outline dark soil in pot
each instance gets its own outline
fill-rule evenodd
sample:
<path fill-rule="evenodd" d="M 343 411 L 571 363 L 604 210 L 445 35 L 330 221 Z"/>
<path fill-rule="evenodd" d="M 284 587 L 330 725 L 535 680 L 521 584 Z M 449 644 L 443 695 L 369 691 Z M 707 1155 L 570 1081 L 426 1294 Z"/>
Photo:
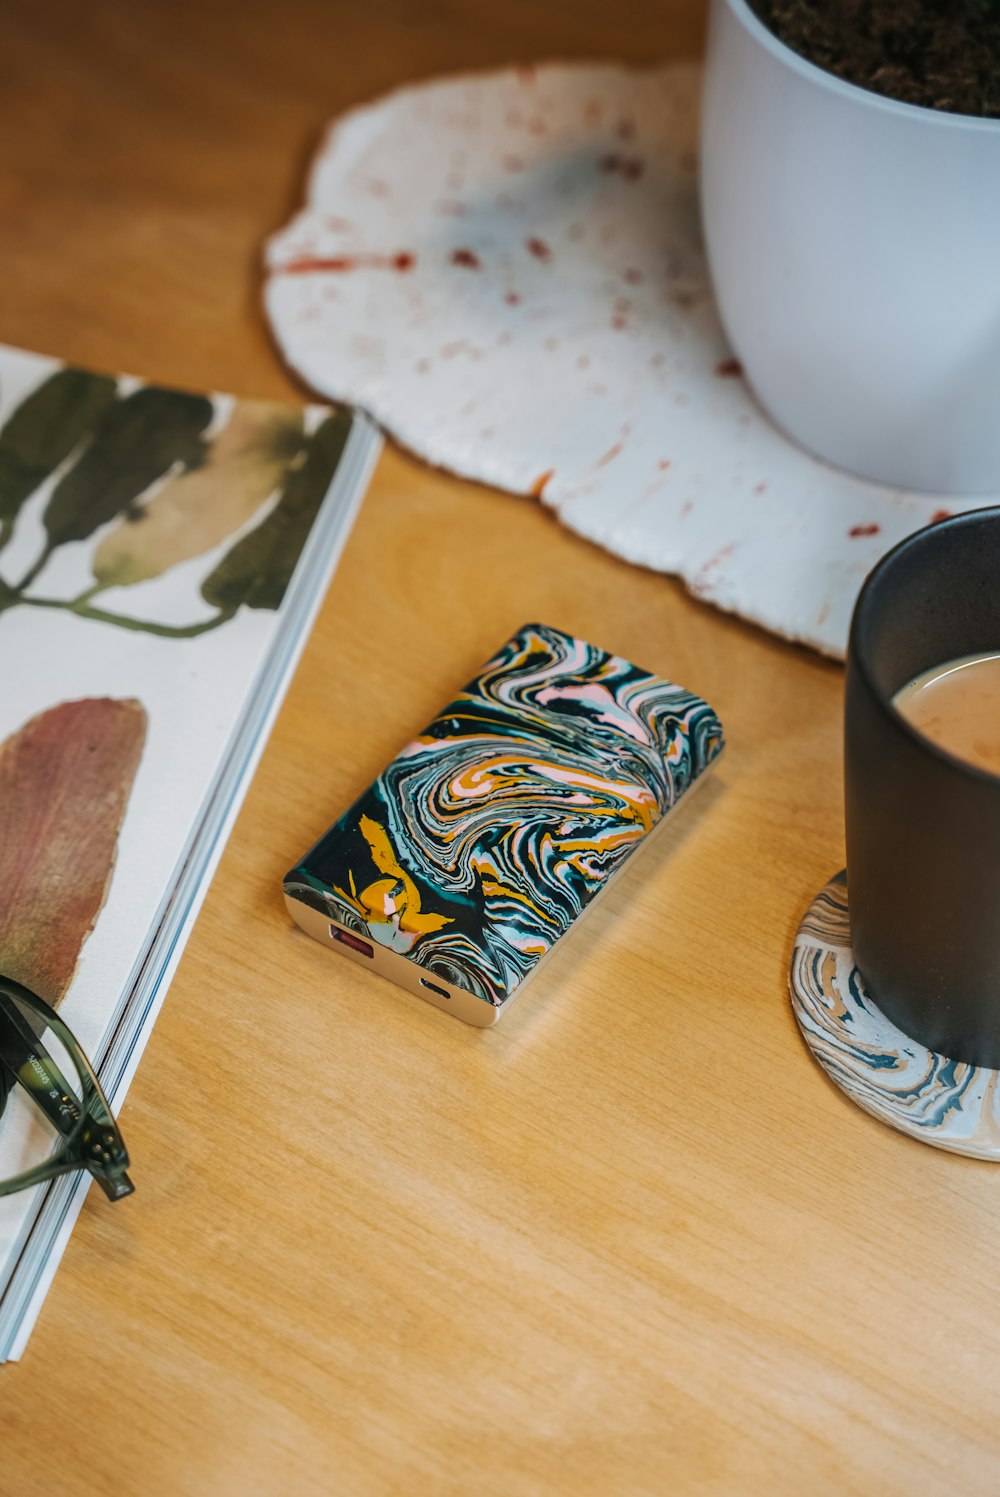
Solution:
<path fill-rule="evenodd" d="M 1000 0 L 747 0 L 767 28 L 799 55 L 839 78 L 897 100 L 958 114 L 1000 118 Z"/>

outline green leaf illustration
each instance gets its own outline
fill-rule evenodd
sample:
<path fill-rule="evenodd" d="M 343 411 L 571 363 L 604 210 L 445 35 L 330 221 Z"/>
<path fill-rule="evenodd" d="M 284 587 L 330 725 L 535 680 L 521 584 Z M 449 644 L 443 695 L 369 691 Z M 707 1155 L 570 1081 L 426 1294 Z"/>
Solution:
<path fill-rule="evenodd" d="M 176 462 L 195 468 L 205 456 L 201 434 L 212 418 L 213 406 L 206 397 L 146 386 L 110 407 L 81 459 L 57 484 L 43 518 L 48 537 L 48 552 L 66 542 L 86 539 L 103 524 L 119 515 Z"/>
<path fill-rule="evenodd" d="M 92 430 L 113 402 L 116 388 L 115 379 L 68 367 L 60 369 L 29 394 L 12 413 L 0 432 L 0 525 L 9 525 L 16 517 L 22 504 Z"/>
<path fill-rule="evenodd" d="M 238 541 L 206 579 L 201 588 L 202 596 L 210 605 L 231 612 L 243 605 L 256 609 L 276 610 L 280 605 L 307 536 L 341 458 L 353 421 L 348 411 L 337 411 L 327 418 L 311 438 L 305 461 L 288 475 L 279 503 L 258 527 Z"/>
<path fill-rule="evenodd" d="M 283 405 L 248 401 L 237 404 L 229 421 L 208 449 L 203 466 L 170 479 L 149 502 L 133 514 L 127 511 L 118 526 L 100 542 L 91 567 L 99 587 L 128 586 L 161 575 L 172 567 L 218 545 L 250 519 L 281 482 L 290 463 L 298 456 L 304 442 L 302 413 Z"/>

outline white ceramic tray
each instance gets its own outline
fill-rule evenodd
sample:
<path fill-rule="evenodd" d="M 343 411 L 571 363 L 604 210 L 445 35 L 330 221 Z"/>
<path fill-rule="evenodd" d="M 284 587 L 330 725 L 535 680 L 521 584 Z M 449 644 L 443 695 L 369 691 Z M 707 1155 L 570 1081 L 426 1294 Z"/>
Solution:
<path fill-rule="evenodd" d="M 852 604 L 866 572 L 889 545 L 938 516 L 990 502 L 985 498 L 959 503 L 862 482 L 822 464 L 786 439 L 759 409 L 724 339 L 708 282 L 698 220 L 696 158 L 699 69 L 686 63 L 653 70 L 555 65 L 448 79 L 400 91 L 333 124 L 312 165 L 305 208 L 267 246 L 265 304 L 274 334 L 287 361 L 315 391 L 361 405 L 404 445 L 436 464 L 514 492 L 539 496 L 570 527 L 629 560 L 676 575 L 705 600 L 834 656 L 843 654 Z"/>

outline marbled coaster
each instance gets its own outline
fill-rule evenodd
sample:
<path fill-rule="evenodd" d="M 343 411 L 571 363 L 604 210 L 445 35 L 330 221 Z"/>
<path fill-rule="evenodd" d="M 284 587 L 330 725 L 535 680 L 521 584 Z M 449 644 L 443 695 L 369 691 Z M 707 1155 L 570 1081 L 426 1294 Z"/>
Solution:
<path fill-rule="evenodd" d="M 882 1014 L 867 994 L 851 950 L 846 877 L 843 872 L 835 876 L 815 898 L 800 925 L 794 944 L 789 981 L 793 1011 L 809 1048 L 831 1079 L 859 1105 L 883 1122 L 928 1144 L 981 1159 L 1000 1160 L 1000 1072 L 944 1057 L 909 1038 Z"/>

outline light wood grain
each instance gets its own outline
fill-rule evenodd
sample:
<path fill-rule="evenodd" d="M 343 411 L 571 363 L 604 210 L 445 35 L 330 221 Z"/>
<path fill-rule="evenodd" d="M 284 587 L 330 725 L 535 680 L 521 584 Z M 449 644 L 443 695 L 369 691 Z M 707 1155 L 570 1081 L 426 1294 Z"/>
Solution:
<path fill-rule="evenodd" d="M 139 1193 L 112 1209 L 92 1191 L 23 1363 L 0 1370 L 0 1492 L 466 1494 L 995 1493 L 1000 1487 L 1000 1324 L 995 1285 L 1000 1179 L 994 1168 L 930 1151 L 879 1126 L 831 1088 L 799 1041 L 784 994 L 790 938 L 811 895 L 842 862 L 839 670 L 697 605 L 671 582 L 623 565 L 562 530 L 540 507 L 449 479 L 386 453 L 123 1112 Z M 308 153 L 328 115 L 404 78 L 520 57 L 612 54 L 643 61 L 698 49 L 702 10 L 675 0 L 607 6 L 588 0 L 241 4 L 27 0 L 3 8 L 0 54 L 0 338 L 44 351 L 177 382 L 268 396 L 290 392 L 256 310 L 259 243 L 296 202 Z M 730 747 L 717 775 L 675 831 L 617 886 L 500 1027 L 474 1032 L 328 953 L 291 928 L 278 893 L 282 871 L 512 627 L 537 616 L 579 633 L 703 692 L 726 720 Z"/>

